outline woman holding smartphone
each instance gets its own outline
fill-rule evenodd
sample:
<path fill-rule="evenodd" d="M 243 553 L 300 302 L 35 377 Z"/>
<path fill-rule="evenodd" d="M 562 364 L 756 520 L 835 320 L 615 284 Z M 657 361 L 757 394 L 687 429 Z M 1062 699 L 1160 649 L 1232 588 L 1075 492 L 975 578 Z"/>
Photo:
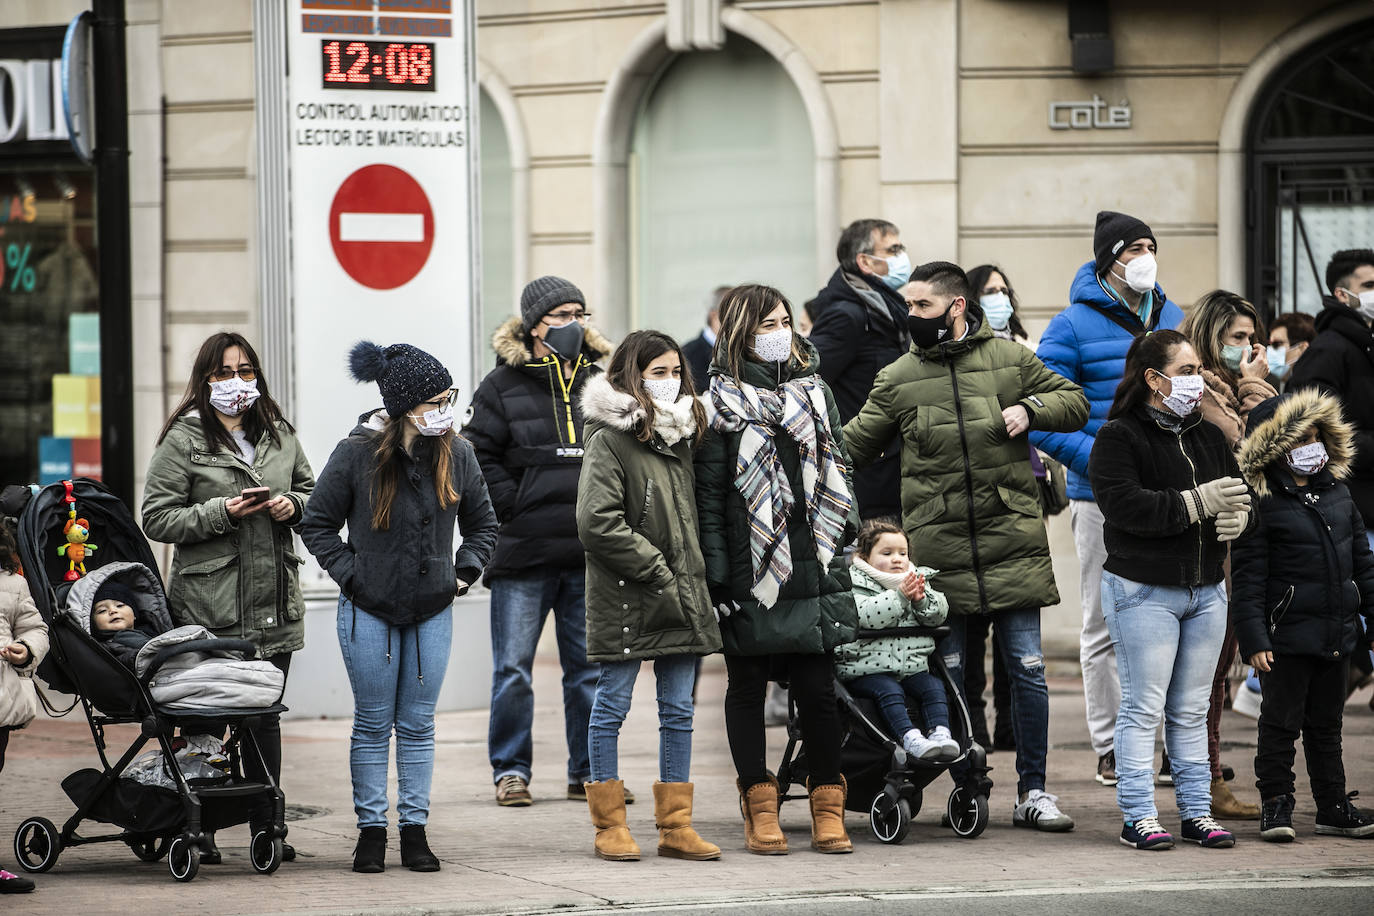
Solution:
<path fill-rule="evenodd" d="M 168 601 L 176 625 L 202 625 L 220 637 L 249 639 L 257 646 L 258 655 L 288 673 L 291 653 L 304 647 L 304 606 L 297 573 L 302 561 L 293 548 L 292 528 L 299 523 L 315 481 L 294 429 L 270 395 L 256 352 L 240 334 L 220 331 L 204 341 L 194 362 L 185 393 L 162 430 L 148 469 L 142 511 L 144 529 L 149 538 L 176 546 L 168 582 Z M 254 733 L 272 779 L 279 782 L 281 765 L 280 717 L 264 716 Z M 245 775 L 254 780 L 264 778 L 257 760 L 250 753 L 244 757 Z M 200 864 L 217 864 L 221 858 L 211 839 Z M 250 820 L 254 832 L 267 824 L 271 812 L 264 810 Z M 197 731 L 222 735 L 224 724 L 210 723 Z M 283 859 L 291 862 L 295 850 L 285 845 Z"/>

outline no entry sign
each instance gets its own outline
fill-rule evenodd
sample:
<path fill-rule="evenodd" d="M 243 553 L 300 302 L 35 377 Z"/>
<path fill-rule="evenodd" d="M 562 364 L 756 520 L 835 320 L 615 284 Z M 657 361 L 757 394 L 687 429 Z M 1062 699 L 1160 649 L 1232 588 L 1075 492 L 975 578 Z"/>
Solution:
<path fill-rule="evenodd" d="M 420 184 L 406 171 L 391 165 L 373 164 L 356 170 L 343 181 L 333 199 L 329 215 L 330 242 L 338 262 L 354 281 L 372 289 L 387 290 L 401 286 L 416 276 L 428 260 L 434 241 L 434 217 L 429 200 Z"/>

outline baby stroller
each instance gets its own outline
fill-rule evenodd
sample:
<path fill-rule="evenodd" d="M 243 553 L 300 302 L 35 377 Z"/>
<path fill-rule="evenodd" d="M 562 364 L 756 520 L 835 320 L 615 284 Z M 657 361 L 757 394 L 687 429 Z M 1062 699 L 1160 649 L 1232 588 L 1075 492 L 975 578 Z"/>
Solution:
<path fill-rule="evenodd" d="M 957 836 L 974 839 L 984 831 L 989 821 L 988 797 L 992 786 L 985 750 L 972 739 L 972 728 L 961 690 L 952 680 L 938 652 L 928 658 L 930 670 L 944 683 L 949 703 L 951 736 L 960 744 L 960 754 L 952 760 L 923 760 L 908 754 L 899 741 L 887 733 L 883 717 L 872 700 L 853 696 L 837 679 L 834 686 L 842 725 L 841 769 L 848 786 L 846 809 L 867 814 L 874 837 L 885 844 L 902 843 L 908 832 L 912 818 L 921 810 L 924 789 L 941 774 L 963 760 L 969 768 L 957 779 L 946 803 L 946 820 Z M 789 699 L 788 739 L 777 774 L 782 800 L 803 799 L 809 770 L 795 706 Z M 927 636 L 938 640 L 949 633 L 948 627 L 903 627 L 858 630 L 856 638 Z M 921 724 L 920 709 L 908 702 L 913 721 Z M 790 794 L 789 787 L 795 784 L 802 786 L 801 794 Z"/>
<path fill-rule="evenodd" d="M 243 776 L 242 755 L 251 753 L 260 764 L 263 757 L 251 730 L 259 716 L 285 711 L 282 705 L 251 709 L 162 708 L 151 699 L 147 685 L 165 661 L 184 652 L 224 649 L 253 657 L 254 647 L 250 641 L 217 639 L 188 642 L 160 650 L 142 679 L 61 610 L 73 583 L 66 579 L 75 562 L 57 552 L 69 540 L 64 530 L 70 517 L 85 519 L 95 551 L 86 550 L 86 565 L 95 567 L 118 561 L 134 561 L 155 572 L 157 566 L 149 545 L 124 504 L 97 481 L 80 479 L 47 486 L 32 496 L 19 518 L 19 552 L 33 599 L 50 630 L 51 649 L 37 673 L 55 689 L 75 694 L 86 716 L 103 768 L 72 772 L 61 784 L 78 809 L 60 830 L 48 819 L 33 816 L 23 821 L 15 834 L 14 851 L 22 868 L 33 873 L 51 870 L 63 849 L 98 842 L 125 842 L 139 859 L 152 863 L 166 856 L 172 876 L 183 883 L 196 877 L 207 832 L 257 820 L 254 811 L 266 822 L 251 839 L 250 860 L 257 873 L 272 874 L 282 861 L 285 797 L 269 775 L 263 784 Z M 174 730 L 201 722 L 229 722 L 228 771 L 222 778 L 188 781 L 174 757 Z M 142 783 L 122 775 L 149 740 L 160 748 L 175 790 Z M 140 737 L 112 763 L 107 753 L 106 725 L 139 723 Z M 85 837 L 76 831 L 84 820 L 114 824 L 121 832 Z M 145 574 L 160 596 L 161 584 L 154 573 Z M 164 609 L 159 624 L 171 628 Z"/>

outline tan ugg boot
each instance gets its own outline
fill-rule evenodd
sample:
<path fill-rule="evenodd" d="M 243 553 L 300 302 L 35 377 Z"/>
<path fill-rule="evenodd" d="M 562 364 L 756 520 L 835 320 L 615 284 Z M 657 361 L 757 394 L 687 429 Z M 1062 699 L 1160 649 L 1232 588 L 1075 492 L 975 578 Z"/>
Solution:
<path fill-rule="evenodd" d="M 656 826 L 659 830 L 658 855 L 689 860 L 710 860 L 719 859 L 721 854 L 719 847 L 702 839 L 691 826 L 693 795 L 693 784 L 688 782 L 676 783 L 654 782 L 653 787 Z"/>
<path fill-rule="evenodd" d="M 746 791 L 738 779 L 737 786 L 740 793 L 740 806 L 745 822 L 747 851 L 761 855 L 783 855 L 788 853 L 787 841 L 781 830 L 778 819 L 779 801 L 779 787 L 775 778 L 770 775 L 767 781 L 752 786 Z"/>
<path fill-rule="evenodd" d="M 623 780 L 609 780 L 600 782 L 590 782 L 585 785 L 590 816 L 596 831 L 594 846 L 597 857 L 611 861 L 637 861 L 640 857 L 640 849 L 634 841 L 626 825 L 626 815 Z"/>
<path fill-rule="evenodd" d="M 1229 786 L 1222 778 L 1211 779 L 1210 791 L 1211 795 L 1211 812 L 1214 818 L 1230 820 L 1258 820 L 1260 816 L 1260 808 L 1257 804 L 1245 803 L 1236 798 Z"/>
<path fill-rule="evenodd" d="M 842 775 L 839 784 L 811 786 L 808 779 L 809 798 L 812 820 L 812 848 L 823 853 L 852 853 L 852 844 L 847 835 L 843 822 L 847 783 Z"/>

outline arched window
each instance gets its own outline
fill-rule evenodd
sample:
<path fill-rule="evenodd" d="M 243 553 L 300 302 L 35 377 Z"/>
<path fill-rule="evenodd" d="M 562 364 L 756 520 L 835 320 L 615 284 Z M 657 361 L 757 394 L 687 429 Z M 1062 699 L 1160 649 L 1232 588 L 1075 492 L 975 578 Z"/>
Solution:
<path fill-rule="evenodd" d="M 648 93 L 634 127 L 630 163 L 631 325 L 661 329 L 682 341 L 695 336 L 703 324 L 710 291 L 720 285 L 759 281 L 781 288 L 797 308 L 817 291 L 815 165 L 810 123 L 798 91 L 777 61 L 756 44 L 732 34 L 723 50 L 682 55 L 670 62 Z"/>
<path fill-rule="evenodd" d="M 1248 126 L 1248 284 L 1250 297 L 1270 317 L 1286 311 L 1319 312 L 1325 293 L 1324 271 L 1331 254 L 1340 249 L 1374 246 L 1374 24 L 1374 20 L 1337 32 L 1295 54 L 1288 65 L 1280 68 L 1259 95 Z"/>
<path fill-rule="evenodd" d="M 479 331 L 484 372 L 495 366 L 495 354 L 488 344 L 496 328 L 515 313 L 515 301 L 520 291 L 513 289 L 514 260 L 513 241 L 513 174 L 509 140 L 500 113 L 485 90 L 480 95 L 480 138 L 479 142 L 481 263 L 480 276 L 482 319 Z"/>

